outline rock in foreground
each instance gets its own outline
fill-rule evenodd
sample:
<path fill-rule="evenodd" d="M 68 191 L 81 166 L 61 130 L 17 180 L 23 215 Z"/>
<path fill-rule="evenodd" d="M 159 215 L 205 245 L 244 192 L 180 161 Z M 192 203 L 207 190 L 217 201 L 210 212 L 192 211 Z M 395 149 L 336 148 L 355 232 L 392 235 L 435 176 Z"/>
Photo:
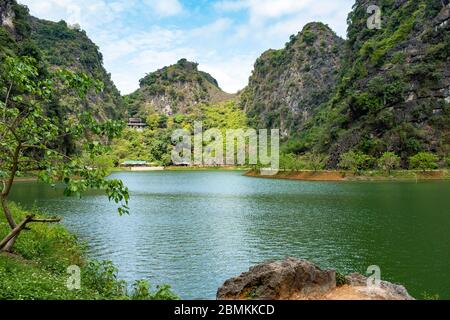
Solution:
<path fill-rule="evenodd" d="M 352 274 L 345 277 L 345 284 L 337 286 L 336 281 L 336 272 L 332 270 L 323 270 L 308 261 L 288 258 L 282 261 L 274 261 L 263 263 L 252 268 L 239 276 L 226 281 L 217 293 L 217 300 L 243 300 L 247 299 L 262 300 L 413 300 L 404 287 L 383 281 L 379 287 L 367 287 L 367 278 L 359 274 Z"/>

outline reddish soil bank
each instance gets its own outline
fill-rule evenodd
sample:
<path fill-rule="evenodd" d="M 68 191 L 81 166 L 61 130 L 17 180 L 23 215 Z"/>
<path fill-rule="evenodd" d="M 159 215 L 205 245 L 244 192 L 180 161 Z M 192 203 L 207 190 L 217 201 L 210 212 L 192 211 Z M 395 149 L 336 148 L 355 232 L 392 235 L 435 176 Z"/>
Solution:
<path fill-rule="evenodd" d="M 274 179 L 300 180 L 307 181 L 367 181 L 406 180 L 444 180 L 449 179 L 448 173 L 447 175 L 445 171 L 411 172 L 406 171 L 401 174 L 396 174 L 392 176 L 374 175 L 356 175 L 350 172 L 332 171 L 319 171 L 315 172 L 311 171 L 281 171 L 277 174 L 272 176 L 261 175 L 258 171 L 249 171 L 244 175 L 248 177 L 252 177 Z"/>
<path fill-rule="evenodd" d="M 245 176 L 252 177 L 266 178 L 275 179 L 302 180 L 311 181 L 342 181 L 346 180 L 345 173 L 334 171 L 321 171 L 317 172 L 307 171 L 302 171 L 294 172 L 282 171 L 275 175 L 271 176 L 262 176 L 259 172 L 255 171 L 250 171 L 245 174 Z"/>

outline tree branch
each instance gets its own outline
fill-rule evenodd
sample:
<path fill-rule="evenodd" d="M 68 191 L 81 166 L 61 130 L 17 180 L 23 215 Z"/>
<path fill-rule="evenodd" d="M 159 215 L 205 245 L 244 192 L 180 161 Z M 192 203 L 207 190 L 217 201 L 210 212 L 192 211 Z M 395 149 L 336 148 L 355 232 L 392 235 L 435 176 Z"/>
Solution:
<path fill-rule="evenodd" d="M 18 162 L 21 149 L 21 144 L 19 143 L 15 150 L 12 161 L 12 166 L 10 171 L 10 175 L 6 185 L 6 188 L 3 190 L 1 194 L 2 198 L 6 199 L 8 196 L 11 190 L 14 180 L 16 174 L 18 170 Z"/>
<path fill-rule="evenodd" d="M 21 139 L 20 138 L 17 134 L 15 130 L 15 128 L 14 128 L 10 125 L 5 124 L 6 128 L 11 132 L 15 139 L 18 143 L 21 143 Z"/>
<path fill-rule="evenodd" d="M 8 90 L 7 93 L 5 100 L 5 107 L 4 105 L 5 109 L 3 115 L 3 122 L 6 122 L 6 114 L 7 106 L 9 99 L 10 94 L 12 89 L 13 83 L 11 82 Z"/>
<path fill-rule="evenodd" d="M 0 250 L 2 250 L 8 243 L 19 235 L 22 231 L 27 229 L 27 227 L 26 227 L 28 223 L 55 223 L 60 222 L 61 219 L 57 218 L 47 219 L 36 219 L 35 220 L 34 215 L 29 215 L 8 234 L 0 243 Z"/>
<path fill-rule="evenodd" d="M 37 219 L 33 218 L 28 222 L 37 223 L 57 223 L 61 221 L 61 219 L 59 218 L 55 218 L 41 219 Z"/>
<path fill-rule="evenodd" d="M 0 148 L 4 151 L 8 153 L 10 153 L 8 154 L 12 157 L 14 154 L 11 149 L 10 149 L 5 146 L 0 145 Z"/>
<path fill-rule="evenodd" d="M 16 128 L 20 118 L 24 119 L 25 118 L 30 114 L 30 110 L 26 110 L 28 109 L 25 110 L 19 114 L 17 116 L 14 120 L 11 126 L 11 127 Z"/>
<path fill-rule="evenodd" d="M 27 216 L 24 220 L 13 229 L 0 243 L 0 250 L 2 250 L 8 243 L 10 241 L 14 238 L 25 228 L 27 223 L 32 219 L 32 216 Z"/>

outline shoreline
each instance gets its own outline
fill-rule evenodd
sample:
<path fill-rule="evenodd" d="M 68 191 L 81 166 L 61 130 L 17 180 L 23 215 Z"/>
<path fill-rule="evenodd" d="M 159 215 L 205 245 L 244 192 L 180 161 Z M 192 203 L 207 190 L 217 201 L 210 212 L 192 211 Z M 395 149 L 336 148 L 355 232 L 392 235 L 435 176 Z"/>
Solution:
<path fill-rule="evenodd" d="M 110 171 L 113 172 L 153 172 L 174 171 L 246 171 L 250 170 L 249 168 L 237 167 L 185 167 L 169 166 L 167 167 L 139 167 L 119 168 L 115 168 Z"/>
<path fill-rule="evenodd" d="M 244 176 L 249 177 L 267 179 L 293 180 L 302 181 L 313 181 L 336 182 L 374 181 L 446 181 L 450 180 L 450 175 L 448 170 L 444 170 L 426 171 L 427 172 L 405 170 L 392 172 L 389 176 L 385 175 L 377 171 L 366 172 L 360 175 L 355 174 L 350 172 L 342 171 L 281 171 L 272 176 L 262 175 L 259 171 L 251 170 L 244 174 Z"/>
<path fill-rule="evenodd" d="M 15 182 L 34 182 L 38 181 L 38 177 L 19 177 L 14 179 Z"/>
<path fill-rule="evenodd" d="M 169 171 L 173 172 L 178 171 L 241 171 L 246 173 L 242 174 L 247 177 L 269 179 L 308 181 L 339 182 L 371 181 L 375 182 L 392 181 L 450 181 L 450 173 L 447 169 L 428 171 L 425 172 L 421 171 L 403 170 L 393 171 L 389 176 L 379 171 L 368 171 L 358 175 L 350 172 L 334 170 L 310 171 L 306 170 L 296 171 L 281 171 L 272 176 L 267 175 L 263 175 L 258 171 L 240 167 L 165 167 L 164 169 L 134 170 L 130 168 L 114 168 L 110 173 L 119 172 L 160 172 Z M 15 182 L 35 182 L 39 180 L 37 176 L 16 177 Z"/>

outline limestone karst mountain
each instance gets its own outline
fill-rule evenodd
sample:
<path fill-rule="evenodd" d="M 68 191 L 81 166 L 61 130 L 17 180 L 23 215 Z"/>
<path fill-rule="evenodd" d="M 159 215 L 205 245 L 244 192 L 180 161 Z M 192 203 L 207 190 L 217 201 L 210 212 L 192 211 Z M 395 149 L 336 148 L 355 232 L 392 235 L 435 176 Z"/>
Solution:
<path fill-rule="evenodd" d="M 66 68 L 78 72 L 83 72 L 95 79 L 103 82 L 105 88 L 99 93 L 90 95 L 87 103 L 83 103 L 81 107 L 92 112 L 98 119 L 121 118 L 125 115 L 125 105 L 119 92 L 111 79 L 110 75 L 103 66 L 103 57 L 98 48 L 89 38 L 86 33 L 77 26 L 69 26 L 64 20 L 57 23 L 36 18 L 30 15 L 27 8 L 19 4 L 14 0 L 0 0 L 0 56 L 10 55 L 31 56 L 35 58 L 43 69 Z M 74 113 L 80 111 L 80 104 L 70 96 L 66 96 L 62 100 L 65 104 L 64 109 L 58 113 Z"/>
<path fill-rule="evenodd" d="M 150 73 L 140 81 L 140 88 L 125 98 L 129 106 L 129 113 L 133 115 L 145 115 L 156 113 L 167 115 L 180 114 L 186 114 L 192 111 L 195 106 L 201 103 L 208 104 L 213 104 L 230 100 L 235 98 L 234 95 L 226 93 L 220 89 L 218 82 L 209 74 L 199 70 L 197 63 L 187 61 L 186 59 L 181 59 L 175 64 Z"/>
<path fill-rule="evenodd" d="M 303 123 L 313 116 L 321 105 L 329 99 L 338 81 L 338 72 L 341 66 L 341 62 L 344 40 L 340 38 L 327 26 L 321 23 L 310 23 L 304 27 L 302 31 L 291 38 L 284 49 L 267 51 L 256 61 L 253 72 L 249 80 L 249 85 L 243 92 L 241 98 L 241 105 L 248 115 L 253 126 L 262 128 L 275 127 L 280 128 L 285 137 L 293 134 L 301 128 Z"/>
<path fill-rule="evenodd" d="M 266 52 L 257 62 L 249 84 L 241 98 L 241 105 L 247 112 L 254 125 L 266 127 L 280 127 L 284 133 L 288 152 L 301 153 L 311 151 L 330 155 L 329 168 L 336 168 L 341 154 L 351 150 L 357 150 L 376 157 L 389 150 L 401 155 L 404 165 L 410 156 L 422 151 L 431 151 L 444 158 L 450 151 L 450 12 L 449 1 L 434 0 L 430 1 L 395 0 L 379 1 L 357 0 L 349 16 L 348 38 L 345 42 L 334 36 L 330 30 L 321 24 L 310 24 L 282 50 Z M 366 9 L 373 4 L 379 5 L 382 15 L 381 29 L 369 29 L 366 22 L 370 16 Z"/>

